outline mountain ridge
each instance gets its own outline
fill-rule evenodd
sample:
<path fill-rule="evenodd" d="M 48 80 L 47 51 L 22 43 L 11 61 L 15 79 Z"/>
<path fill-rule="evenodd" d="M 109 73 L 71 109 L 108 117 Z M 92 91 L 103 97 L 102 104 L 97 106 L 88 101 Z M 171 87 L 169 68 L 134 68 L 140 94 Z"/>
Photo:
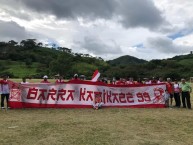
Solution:
<path fill-rule="evenodd" d="M 128 55 L 123 55 L 125 56 L 121 56 L 112 60 L 107 61 L 107 63 L 109 63 L 111 65 L 121 65 L 136 64 L 143 64 L 147 62 L 149 62 L 143 59 L 140 59 L 136 57 Z"/>

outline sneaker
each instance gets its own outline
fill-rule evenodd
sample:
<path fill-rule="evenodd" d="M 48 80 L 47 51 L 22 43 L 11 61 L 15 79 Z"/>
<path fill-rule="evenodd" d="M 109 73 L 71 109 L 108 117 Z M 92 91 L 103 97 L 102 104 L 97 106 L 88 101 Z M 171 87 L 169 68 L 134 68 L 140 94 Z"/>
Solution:
<path fill-rule="evenodd" d="M 5 107 L 1 107 L 1 109 L 5 109 Z"/>
<path fill-rule="evenodd" d="M 11 107 L 7 107 L 7 109 L 11 109 Z"/>

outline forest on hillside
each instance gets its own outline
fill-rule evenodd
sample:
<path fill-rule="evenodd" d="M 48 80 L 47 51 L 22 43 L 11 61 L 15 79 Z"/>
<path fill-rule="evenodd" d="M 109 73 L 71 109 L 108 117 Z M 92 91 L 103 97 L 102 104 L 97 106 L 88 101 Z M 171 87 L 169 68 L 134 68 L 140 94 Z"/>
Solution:
<path fill-rule="evenodd" d="M 136 79 L 138 78 L 153 77 L 161 77 L 165 78 L 167 77 L 179 79 L 183 77 L 186 78 L 193 76 L 193 56 L 192 54 L 174 57 L 169 59 L 145 61 L 131 56 L 123 56 L 114 60 L 109 61 L 105 61 L 100 57 L 94 57 L 88 54 L 74 53 L 71 49 L 64 47 L 57 47 L 54 43 L 52 47 L 49 47 L 35 39 L 26 39 L 19 42 L 12 40 L 5 42 L 0 42 L 0 76 L 6 74 L 13 78 L 23 77 L 27 77 L 40 78 L 44 75 L 48 75 L 52 77 L 57 74 L 63 75 L 67 79 L 71 78 L 75 73 L 86 76 L 89 80 L 94 72 L 97 68 L 100 72 L 102 77 L 112 78 L 115 77 L 119 78 L 120 77 L 124 78 L 133 77 Z"/>

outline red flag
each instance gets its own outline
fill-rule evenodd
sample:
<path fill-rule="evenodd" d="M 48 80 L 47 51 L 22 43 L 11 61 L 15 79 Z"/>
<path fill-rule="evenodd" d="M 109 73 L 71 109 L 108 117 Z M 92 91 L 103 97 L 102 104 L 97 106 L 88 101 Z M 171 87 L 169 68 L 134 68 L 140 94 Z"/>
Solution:
<path fill-rule="evenodd" d="M 92 80 L 90 81 L 96 82 L 100 76 L 100 72 L 97 70 L 95 70 L 94 75 L 93 73 Z"/>

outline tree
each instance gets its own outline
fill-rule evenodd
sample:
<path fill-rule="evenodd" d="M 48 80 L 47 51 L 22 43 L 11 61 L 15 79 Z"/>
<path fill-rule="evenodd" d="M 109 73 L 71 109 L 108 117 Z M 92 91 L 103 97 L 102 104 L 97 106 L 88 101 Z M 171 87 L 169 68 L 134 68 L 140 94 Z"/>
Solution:
<path fill-rule="evenodd" d="M 19 43 L 13 40 L 11 40 L 7 43 L 11 46 L 14 46 L 18 44 Z"/>
<path fill-rule="evenodd" d="M 32 63 L 32 59 L 28 58 L 25 60 L 26 67 L 27 66 L 29 69 L 31 67 Z"/>
<path fill-rule="evenodd" d="M 40 41 L 37 45 L 38 47 L 42 47 L 43 45 L 42 41 L 41 43 Z"/>
<path fill-rule="evenodd" d="M 56 44 L 54 42 L 52 45 L 52 48 L 55 48 L 56 46 Z"/>
<path fill-rule="evenodd" d="M 36 47 L 37 45 L 35 41 L 37 40 L 35 39 L 29 39 L 25 40 L 22 40 L 20 43 L 20 45 L 26 48 L 28 48 L 32 49 Z"/>
<path fill-rule="evenodd" d="M 56 60 L 55 60 L 51 62 L 49 68 L 50 66 L 51 75 L 56 74 L 66 75 L 70 72 L 72 65 L 73 59 L 72 55 L 71 55 L 67 53 L 61 53 Z"/>
<path fill-rule="evenodd" d="M 7 43 L 5 42 L 0 42 L 0 47 L 8 46 L 7 45 Z"/>

